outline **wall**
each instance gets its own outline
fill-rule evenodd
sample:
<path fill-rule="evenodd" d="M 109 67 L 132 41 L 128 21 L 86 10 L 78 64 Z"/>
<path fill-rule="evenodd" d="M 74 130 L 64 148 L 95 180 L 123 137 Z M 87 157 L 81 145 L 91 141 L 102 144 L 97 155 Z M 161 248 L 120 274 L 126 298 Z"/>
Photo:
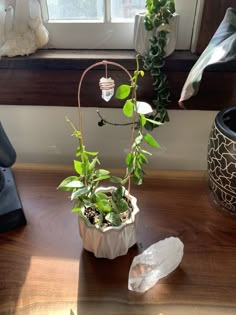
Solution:
<path fill-rule="evenodd" d="M 0 110 L 1 122 L 11 141 L 17 152 L 18 157 L 17 162 L 70 164 L 73 160 L 76 147 L 76 142 L 74 138 L 70 137 L 71 131 L 65 120 L 66 115 L 76 123 L 77 115 L 77 109 L 70 107 L 15 106 L 1 105 Z M 198 169 L 202 170 L 206 169 L 206 164 L 207 144 L 209 132 L 217 111 L 173 110 L 169 110 L 170 122 L 162 126 L 154 131 L 154 135 L 160 144 L 162 148 L 152 151 L 153 155 L 150 159 L 148 167 L 156 169 Z M 129 141 L 130 127 L 113 127 L 106 125 L 102 128 L 97 126 L 98 118 L 95 108 L 83 108 L 84 128 L 84 132 L 86 135 L 86 144 L 88 150 L 100 150 L 100 160 L 104 167 L 123 167 L 123 158 L 129 147 Z M 101 109 L 100 111 L 105 118 L 114 122 L 120 122 L 124 121 L 122 114 L 120 109 Z"/>

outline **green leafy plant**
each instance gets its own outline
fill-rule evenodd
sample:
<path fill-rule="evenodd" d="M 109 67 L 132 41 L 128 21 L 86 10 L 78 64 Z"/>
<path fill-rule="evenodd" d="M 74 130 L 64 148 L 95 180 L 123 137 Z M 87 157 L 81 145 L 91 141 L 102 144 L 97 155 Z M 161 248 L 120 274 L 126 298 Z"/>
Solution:
<path fill-rule="evenodd" d="M 130 187 L 131 181 L 139 185 L 143 183 L 144 173 L 144 166 L 148 161 L 148 157 L 152 154 L 143 148 L 143 142 L 153 147 L 158 148 L 159 146 L 158 142 L 153 138 L 151 134 L 147 133 L 145 127 L 148 122 L 157 125 L 162 124 L 147 117 L 145 113 L 149 113 L 153 110 L 150 105 L 144 102 L 138 102 L 137 97 L 137 84 L 139 76 L 144 76 L 144 71 L 139 69 L 139 60 L 137 56 L 136 60 L 137 64 L 137 68 L 130 80 L 130 84 L 123 84 L 118 87 L 115 94 L 116 98 L 125 101 L 123 108 L 123 114 L 131 120 L 132 129 L 132 133 L 131 137 L 132 141 L 130 152 L 125 156 L 126 170 L 124 177 L 112 176 L 109 171 L 99 167 L 101 166 L 98 157 L 98 152 L 88 151 L 84 145 L 81 119 L 81 112 L 79 107 L 79 112 L 80 130 L 78 130 L 72 122 L 67 118 L 67 122 L 71 125 L 73 132 L 72 136 L 78 140 L 78 146 L 76 152 L 76 158 L 74 161 L 75 176 L 70 176 L 64 179 L 58 187 L 59 189 L 71 192 L 71 200 L 75 203 L 71 212 L 80 212 L 85 209 L 87 216 L 91 223 L 98 227 L 103 227 L 111 225 L 116 226 L 121 225 L 125 218 L 129 217 L 132 210 L 130 205 L 129 198 Z M 99 188 L 107 179 L 118 186 L 111 192 L 100 191 Z M 126 183 L 128 186 L 128 193 L 126 193 Z"/>
<path fill-rule="evenodd" d="M 154 29 L 158 29 L 158 32 L 150 38 L 150 46 L 149 50 L 147 54 L 144 58 L 144 69 L 150 72 L 153 79 L 153 86 L 155 93 L 155 99 L 153 99 L 153 105 L 154 111 L 150 118 L 163 123 L 169 121 L 169 116 L 167 111 L 167 107 L 170 101 L 170 95 L 167 76 L 163 71 L 163 68 L 165 64 L 165 49 L 167 41 L 167 35 L 170 30 L 169 23 L 170 19 L 175 12 L 175 0 L 146 0 L 146 9 L 147 11 L 145 15 L 144 24 L 147 31 L 153 31 Z M 155 128 L 157 125 L 149 122 L 146 126 L 148 130 Z"/>

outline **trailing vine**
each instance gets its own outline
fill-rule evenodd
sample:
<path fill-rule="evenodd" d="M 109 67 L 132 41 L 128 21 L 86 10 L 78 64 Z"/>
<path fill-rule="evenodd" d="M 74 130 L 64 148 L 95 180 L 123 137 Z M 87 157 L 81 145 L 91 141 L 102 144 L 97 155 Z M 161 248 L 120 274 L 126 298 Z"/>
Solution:
<path fill-rule="evenodd" d="M 145 166 L 148 162 L 148 158 L 152 153 L 143 148 L 143 144 L 156 148 L 160 148 L 158 142 L 154 139 L 150 133 L 146 132 L 144 128 L 147 123 L 160 124 L 159 122 L 152 120 L 145 115 L 152 112 L 152 108 L 148 103 L 138 101 L 137 97 L 138 79 L 144 76 L 144 71 L 139 69 L 139 59 L 137 55 L 136 60 L 136 69 L 132 76 L 126 68 L 115 62 L 103 60 L 90 66 L 83 72 L 78 85 L 78 99 L 79 129 L 67 118 L 67 120 L 73 131 L 72 135 L 77 139 L 78 145 L 74 162 L 75 175 L 66 178 L 59 184 L 58 188 L 62 190 L 71 192 L 71 199 L 74 203 L 72 212 L 77 212 L 81 215 L 81 211 L 88 211 L 88 215 L 96 213 L 96 220 L 91 223 L 98 227 L 104 227 L 104 224 L 109 224 L 114 226 L 118 226 L 122 224 L 122 213 L 131 211 L 128 200 L 129 199 L 131 182 L 138 185 L 142 185 L 144 178 L 144 170 Z M 84 142 L 83 129 L 83 123 L 81 107 L 80 94 L 83 80 L 88 71 L 95 67 L 104 65 L 107 72 L 107 65 L 112 65 L 121 68 L 128 76 L 130 80 L 129 84 L 122 84 L 116 89 L 115 98 L 125 101 L 122 109 L 124 116 L 130 119 L 131 125 L 131 139 L 130 149 L 125 158 L 125 173 L 122 177 L 112 176 L 109 171 L 100 167 L 99 152 L 87 150 Z M 117 186 L 112 193 L 99 191 L 98 188 L 103 182 L 109 180 Z M 106 123 L 113 125 L 123 125 L 109 122 L 102 117 L 98 111 L 103 126 Z M 125 193 L 126 189 L 127 184 L 127 194 Z"/>
<path fill-rule="evenodd" d="M 159 28 L 157 33 L 150 38 L 150 46 L 149 50 L 147 54 L 144 58 L 144 69 L 150 72 L 150 74 L 153 80 L 153 88 L 155 92 L 155 97 L 152 102 L 154 111 L 150 118 L 156 121 L 163 123 L 169 121 L 169 117 L 167 107 L 170 102 L 170 94 L 167 75 L 163 72 L 163 68 L 165 64 L 165 49 L 167 41 L 167 35 L 170 30 L 169 21 L 175 12 L 175 0 L 146 0 L 146 6 L 147 12 L 145 16 L 144 23 L 145 27 L 147 31 L 151 31 L 155 30 Z M 151 123 L 146 125 L 147 129 L 151 130 L 158 126 Z"/>

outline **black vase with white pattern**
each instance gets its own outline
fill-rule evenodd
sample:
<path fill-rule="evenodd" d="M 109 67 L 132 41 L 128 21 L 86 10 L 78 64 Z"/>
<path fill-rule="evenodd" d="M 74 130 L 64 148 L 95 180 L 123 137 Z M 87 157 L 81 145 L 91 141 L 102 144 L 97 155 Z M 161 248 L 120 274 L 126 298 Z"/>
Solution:
<path fill-rule="evenodd" d="M 209 185 L 215 200 L 220 207 L 236 215 L 236 107 L 232 107 L 219 112 L 216 117 L 211 130 L 208 146 L 208 167 Z"/>

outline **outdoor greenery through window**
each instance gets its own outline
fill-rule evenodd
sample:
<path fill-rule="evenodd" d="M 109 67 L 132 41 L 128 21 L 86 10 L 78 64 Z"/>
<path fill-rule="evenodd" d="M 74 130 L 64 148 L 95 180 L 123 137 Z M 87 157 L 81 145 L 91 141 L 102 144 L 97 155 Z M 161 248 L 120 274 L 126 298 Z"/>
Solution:
<path fill-rule="evenodd" d="M 49 48 L 74 49 L 133 49 L 133 35 L 135 14 L 141 12 L 145 12 L 145 8 L 146 0 L 72 0 L 68 1 L 60 0 L 39 0 L 42 6 L 42 10 L 44 23 L 50 34 Z M 191 41 L 193 34 L 194 24 L 197 20 L 196 18 L 197 6 L 205 0 L 175 0 L 176 12 L 180 15 L 180 19 L 177 44 L 176 49 L 181 49 L 185 50 L 190 49 Z"/>
<path fill-rule="evenodd" d="M 49 20 L 70 20 L 105 21 L 108 19 L 113 20 L 111 21 L 133 19 L 134 15 L 138 12 L 144 11 L 145 4 L 145 0 L 112 0 L 108 2 L 104 2 L 103 0 L 71 0 L 67 2 L 63 0 L 47 0 Z M 103 14 L 106 10 L 107 14 Z M 110 9 L 110 15 L 108 9 Z"/>

